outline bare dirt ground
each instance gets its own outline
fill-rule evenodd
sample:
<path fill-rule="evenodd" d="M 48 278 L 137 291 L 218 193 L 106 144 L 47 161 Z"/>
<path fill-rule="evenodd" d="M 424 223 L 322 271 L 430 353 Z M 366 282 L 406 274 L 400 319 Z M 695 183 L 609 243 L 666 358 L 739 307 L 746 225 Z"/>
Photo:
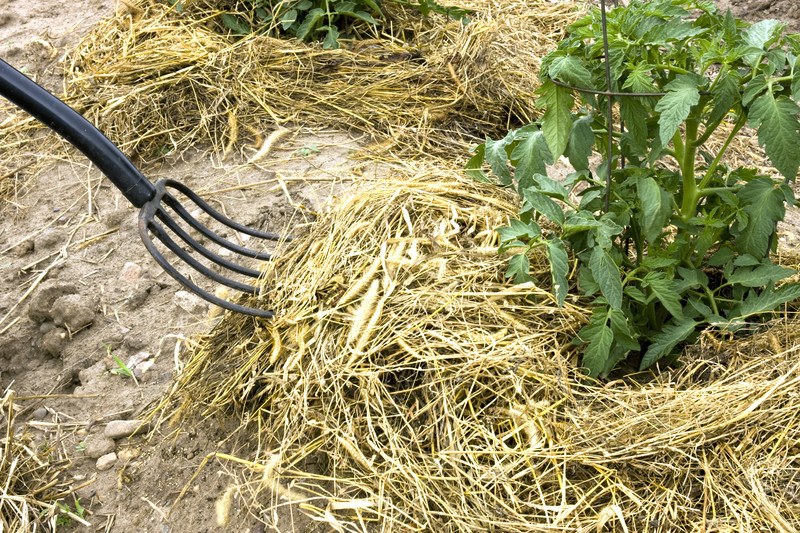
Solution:
<path fill-rule="evenodd" d="M 65 159 L 56 151 L 31 155 L 52 162 L 45 172 L 20 182 L 19 195 L 0 204 L 0 392 L 10 387 L 20 396 L 18 421 L 32 429 L 38 442 L 57 440 L 73 464 L 69 470 L 89 526 L 64 526 L 111 532 L 313 531 L 326 529 L 299 518 L 290 507 L 255 520 L 240 499 L 234 504 L 229 527 L 216 526 L 214 504 L 232 480 L 224 464 L 212 461 L 190 484 L 185 498 L 168 514 L 171 506 L 209 452 L 234 453 L 248 444 L 230 441 L 225 427 L 214 418 L 196 427 L 161 429 L 149 443 L 142 434 L 129 437 L 133 427 L 120 422 L 135 421 L 170 387 L 174 373 L 186 362 L 181 348 L 193 334 L 207 331 L 213 323 L 207 304 L 190 295 L 164 273 L 145 252 L 137 233 L 135 209 L 74 149 Z M 259 164 L 248 164 L 252 149 L 220 161 L 216 154 L 199 151 L 180 158 L 169 158 L 142 170 L 152 179 L 172 176 L 213 199 L 214 205 L 240 221 L 269 231 L 286 232 L 310 220 L 341 187 L 350 151 L 366 143 L 340 132 L 308 131 L 298 127 Z M 126 6 L 113 0 L 0 0 L 0 56 L 56 93 L 60 93 L 59 61 L 65 50 L 99 20 Z M 752 20 L 772 17 L 785 19 L 794 31 L 800 31 L 800 4 L 795 0 L 730 0 L 735 13 Z M 113 372 L 119 368 L 111 353 L 133 370 L 136 380 Z M 75 509 L 72 495 L 64 502 Z"/>

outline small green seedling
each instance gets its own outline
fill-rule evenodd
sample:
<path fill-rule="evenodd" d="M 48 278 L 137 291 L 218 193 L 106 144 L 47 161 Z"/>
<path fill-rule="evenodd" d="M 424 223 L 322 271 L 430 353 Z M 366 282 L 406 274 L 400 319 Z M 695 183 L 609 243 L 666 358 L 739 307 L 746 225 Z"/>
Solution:
<path fill-rule="evenodd" d="M 75 451 L 79 453 L 83 453 L 85 452 L 87 448 L 87 443 L 84 441 L 80 441 L 75 447 Z"/>
<path fill-rule="evenodd" d="M 297 154 L 302 157 L 306 157 L 313 153 L 318 153 L 322 150 L 318 146 L 314 145 L 307 145 L 295 151 L 294 151 L 292 155 Z"/>
<path fill-rule="evenodd" d="M 110 370 L 108 372 L 121 376 L 130 378 L 136 381 L 133 373 L 122 360 L 117 357 L 112 351 L 109 346 L 104 344 L 104 346 L 115 362 L 117 367 Z"/>
<path fill-rule="evenodd" d="M 86 509 L 80 504 L 80 500 L 78 497 L 75 501 L 75 506 L 73 510 L 69 505 L 56 502 L 56 504 L 63 513 L 58 516 L 56 520 L 56 525 L 58 526 L 69 527 L 73 525 L 73 516 L 84 520 Z"/>

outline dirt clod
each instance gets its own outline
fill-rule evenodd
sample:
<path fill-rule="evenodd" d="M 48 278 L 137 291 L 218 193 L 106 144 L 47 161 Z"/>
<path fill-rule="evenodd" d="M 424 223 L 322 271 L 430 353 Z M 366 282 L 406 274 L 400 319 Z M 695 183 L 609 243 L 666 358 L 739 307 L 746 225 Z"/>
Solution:
<path fill-rule="evenodd" d="M 94 433 L 87 436 L 84 442 L 86 443 L 85 452 L 86 456 L 92 459 L 97 459 L 104 455 L 108 454 L 115 451 L 116 445 L 114 441 L 101 433 Z"/>
<path fill-rule="evenodd" d="M 50 355 L 56 357 L 60 356 L 68 342 L 68 335 L 67 331 L 61 328 L 55 327 L 46 332 L 42 338 L 41 346 L 44 351 Z"/>
<path fill-rule="evenodd" d="M 74 285 L 64 283 L 53 280 L 47 280 L 40 285 L 38 289 L 34 292 L 29 305 L 28 311 L 28 315 L 30 319 L 36 322 L 42 322 L 52 319 L 50 311 L 55 301 L 65 295 L 74 294 L 78 291 Z"/>
<path fill-rule="evenodd" d="M 50 311 L 50 314 L 56 325 L 65 326 L 72 332 L 76 331 L 92 324 L 94 320 L 95 315 L 93 302 L 88 298 L 82 295 L 76 294 L 70 294 L 58 298 L 54 303 Z"/>
<path fill-rule="evenodd" d="M 108 423 L 104 431 L 104 435 L 106 438 L 114 440 L 129 437 L 133 435 L 147 431 L 149 425 L 139 420 L 115 420 Z"/>

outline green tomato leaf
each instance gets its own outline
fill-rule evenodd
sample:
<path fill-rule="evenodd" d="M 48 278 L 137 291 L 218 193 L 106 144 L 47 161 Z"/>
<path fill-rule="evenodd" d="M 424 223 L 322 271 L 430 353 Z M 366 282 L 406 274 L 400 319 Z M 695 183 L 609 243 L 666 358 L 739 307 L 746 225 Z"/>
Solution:
<path fill-rule="evenodd" d="M 717 267 L 721 266 L 729 262 L 734 256 L 734 251 L 731 249 L 726 247 L 720 249 L 712 255 L 708 262 L 709 266 Z"/>
<path fill-rule="evenodd" d="M 589 263 L 593 278 L 599 287 L 601 292 L 613 309 L 620 309 L 622 306 L 622 296 L 623 292 L 619 268 L 615 263 L 608 252 L 600 247 L 595 247 L 592 252 Z"/>
<path fill-rule="evenodd" d="M 776 223 L 784 217 L 785 213 L 784 197 L 780 189 L 776 187 L 772 179 L 765 177 L 760 177 L 751 181 L 739 190 L 737 194 L 740 202 L 740 220 L 742 214 L 746 214 L 747 224 L 743 227 L 738 219 L 731 228 L 735 238 L 735 245 L 738 253 L 747 253 L 760 260 L 765 257 L 769 240 L 776 227 Z"/>
<path fill-rule="evenodd" d="M 661 145 L 659 149 L 664 148 L 673 137 L 675 133 L 691 112 L 691 108 L 699 102 L 700 95 L 698 87 L 703 83 L 703 78 L 695 74 L 681 74 L 665 86 L 667 94 L 660 99 L 654 109 L 661 114 L 658 120 L 659 126 L 659 134 Z"/>
<path fill-rule="evenodd" d="M 733 47 L 736 42 L 737 28 L 736 21 L 731 11 L 730 7 L 727 8 L 723 24 L 723 38 L 728 48 Z"/>
<path fill-rule="evenodd" d="M 776 289 L 770 283 L 767 288 L 760 292 L 751 290 L 747 297 L 740 305 L 733 308 L 728 317 L 732 319 L 741 318 L 746 318 L 752 315 L 775 311 L 778 306 L 800 298 L 800 284 L 793 283 L 784 285 Z"/>
<path fill-rule="evenodd" d="M 487 138 L 484 144 L 484 151 L 485 159 L 491 167 L 492 171 L 500 180 L 504 186 L 508 186 L 512 184 L 512 176 L 508 167 L 508 155 L 505 148 L 513 141 L 513 133 L 511 132 L 504 138 L 497 141 Z"/>
<path fill-rule="evenodd" d="M 562 236 L 567 236 L 592 229 L 601 227 L 602 223 L 594 218 L 591 213 L 587 213 L 586 211 L 580 211 L 576 213 L 571 213 L 566 219 L 562 227 Z"/>
<path fill-rule="evenodd" d="M 622 88 L 630 92 L 644 93 L 651 92 L 658 92 L 653 79 L 652 71 L 656 70 L 655 66 L 645 62 L 636 64 L 629 72 L 628 76 L 622 86 Z M 622 97 L 621 101 L 630 100 Z"/>
<path fill-rule="evenodd" d="M 778 20 L 762 20 L 753 24 L 748 29 L 744 31 L 742 36 L 745 42 L 750 46 L 764 50 L 766 46 L 779 38 L 785 24 Z"/>
<path fill-rule="evenodd" d="M 734 72 L 729 72 L 717 83 L 712 92 L 713 104 L 713 108 L 708 120 L 709 123 L 714 123 L 721 120 L 733 109 L 740 97 L 741 78 Z"/>
<path fill-rule="evenodd" d="M 755 288 L 764 286 L 770 283 L 774 283 L 783 279 L 796 273 L 797 270 L 770 263 L 752 267 L 741 267 L 734 270 L 727 278 L 730 283 L 737 284 L 747 287 Z"/>
<path fill-rule="evenodd" d="M 571 90 L 556 85 L 548 80 L 543 83 L 535 93 L 540 95 L 535 106 L 544 108 L 545 112 L 541 119 L 542 130 L 553 160 L 557 160 L 564 152 L 568 143 L 572 126 L 572 115 L 571 110 L 574 104 Z"/>
<path fill-rule="evenodd" d="M 609 313 L 610 326 L 614 334 L 614 340 L 628 351 L 633 350 L 640 350 L 640 345 L 634 335 L 635 335 L 627 318 L 624 312 L 620 310 L 612 309 Z"/>
<path fill-rule="evenodd" d="M 745 266 L 756 266 L 761 264 L 761 260 L 760 260 L 749 254 L 741 254 L 733 262 L 734 266 L 744 267 Z"/>
<path fill-rule="evenodd" d="M 744 89 L 742 96 L 742 102 L 744 106 L 749 106 L 755 98 L 765 90 L 768 86 L 768 85 L 765 75 L 758 75 L 748 82 Z"/>
<path fill-rule="evenodd" d="M 303 21 L 298 28 L 296 35 L 297 38 L 301 40 L 305 40 L 315 28 L 324 15 L 324 11 L 319 8 L 315 8 L 309 11 L 308 11 Z"/>
<path fill-rule="evenodd" d="M 790 180 L 795 180 L 800 166 L 800 123 L 796 116 L 800 110 L 797 104 L 784 95 L 777 98 L 770 92 L 755 99 L 750 107 L 749 116 L 750 125 L 758 130 L 758 140 L 773 164 L 783 176 Z"/>
<path fill-rule="evenodd" d="M 479 144 L 474 149 L 474 155 L 469 159 L 465 165 L 465 173 L 474 180 L 486 183 L 495 183 L 490 179 L 489 179 L 481 169 L 485 160 L 485 144 Z"/>
<path fill-rule="evenodd" d="M 297 19 L 298 12 L 294 9 L 290 9 L 284 13 L 281 17 L 281 21 L 280 22 L 284 30 L 287 30 Z"/>
<path fill-rule="evenodd" d="M 511 154 L 511 159 L 516 162 L 516 169 L 517 179 L 521 180 L 525 177 L 537 174 L 545 175 L 547 172 L 547 165 L 553 164 L 554 160 L 541 131 L 536 131 L 524 137 L 514 148 Z"/>
<path fill-rule="evenodd" d="M 223 12 L 222 17 L 223 24 L 235 34 L 238 35 L 248 35 L 251 31 L 249 24 L 242 18 L 236 15 Z"/>
<path fill-rule="evenodd" d="M 589 170 L 589 157 L 591 156 L 595 138 L 592 128 L 593 116 L 589 115 L 580 118 L 573 122 L 566 151 L 566 155 L 573 167 L 577 170 Z"/>
<path fill-rule="evenodd" d="M 561 225 L 565 222 L 565 216 L 563 210 L 554 200 L 531 187 L 529 187 L 520 191 L 524 201 L 522 211 L 528 211 L 532 209 L 545 216 L 551 221 Z"/>
<path fill-rule="evenodd" d="M 529 224 L 525 224 L 521 220 L 512 218 L 510 221 L 509 226 L 499 227 L 496 230 L 500 237 L 501 242 L 507 242 L 519 239 L 530 239 L 535 238 L 541 235 L 541 229 L 535 221 L 531 220 Z"/>
<path fill-rule="evenodd" d="M 793 72 L 791 85 L 791 89 L 792 99 L 796 102 L 800 102 L 800 57 L 799 55 L 795 62 L 793 68 Z"/>
<path fill-rule="evenodd" d="M 606 362 L 610 355 L 612 345 L 614 338 L 613 330 L 607 324 L 607 315 L 601 311 L 598 315 L 593 315 L 590 324 L 581 329 L 579 334 L 582 341 L 589 342 L 584 351 L 582 364 L 588 371 L 587 373 L 590 377 L 597 378 L 606 367 Z"/>
<path fill-rule="evenodd" d="M 553 287 L 553 291 L 559 308 L 562 307 L 566 296 L 568 292 L 568 287 L 567 276 L 569 272 L 568 257 L 564 242 L 560 238 L 555 238 L 547 241 L 546 246 L 546 251 L 548 259 L 550 263 Z"/>
<path fill-rule="evenodd" d="M 574 86 L 582 88 L 592 88 L 592 79 L 591 74 L 585 67 L 581 59 L 573 55 L 562 55 L 558 54 L 550 64 L 548 70 L 550 77 Z"/>
<path fill-rule="evenodd" d="M 660 272 L 654 271 L 647 274 L 642 282 L 643 286 L 650 289 L 651 295 L 648 300 L 658 299 L 667 311 L 679 321 L 683 319 L 683 312 L 681 304 L 681 295 L 677 290 L 675 282 L 670 279 L 666 279 L 664 274 Z"/>
<path fill-rule="evenodd" d="M 640 370 L 645 370 L 651 366 L 660 359 L 671 353 L 678 344 L 688 338 L 694 331 L 698 323 L 692 320 L 687 320 L 677 321 L 673 319 L 659 332 L 652 336 L 652 341 L 641 360 L 640 366 Z"/>
<path fill-rule="evenodd" d="M 339 42 L 338 40 L 339 36 L 339 32 L 335 26 L 331 26 L 327 28 L 327 33 L 323 43 L 323 49 L 339 49 Z"/>
<path fill-rule="evenodd" d="M 516 254 L 510 259 L 508 268 L 505 277 L 508 278 L 513 278 L 513 283 L 518 284 L 534 280 L 529 274 L 530 270 L 530 263 L 526 254 L 522 253 L 523 254 Z"/>
<path fill-rule="evenodd" d="M 669 214 L 663 209 L 662 194 L 661 189 L 655 179 L 651 177 L 647 177 L 637 182 L 637 189 L 638 197 L 642 207 L 638 220 L 646 239 L 650 244 L 654 243 L 662 232 Z"/>
<path fill-rule="evenodd" d="M 635 155 L 644 156 L 647 150 L 648 134 L 647 119 L 650 117 L 647 109 L 638 98 L 620 98 L 620 109 L 621 117 L 625 123 L 626 131 L 623 135 L 632 144 L 635 149 Z"/>
<path fill-rule="evenodd" d="M 545 195 L 562 200 L 567 199 L 568 195 L 567 191 L 561 183 L 543 174 L 536 174 L 533 176 L 533 180 L 538 186 L 538 190 Z"/>

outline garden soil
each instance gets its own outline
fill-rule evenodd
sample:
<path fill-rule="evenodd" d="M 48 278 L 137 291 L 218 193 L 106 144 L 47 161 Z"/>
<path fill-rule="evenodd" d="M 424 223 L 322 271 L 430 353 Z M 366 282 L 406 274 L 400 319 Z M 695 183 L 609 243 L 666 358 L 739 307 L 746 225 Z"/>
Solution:
<path fill-rule="evenodd" d="M 204 457 L 211 453 L 237 453 L 250 444 L 229 440 L 230 429 L 214 418 L 194 427 L 158 429 L 149 440 L 145 433 L 129 436 L 135 428 L 122 422 L 138 421 L 172 385 L 173 376 L 185 363 L 185 348 L 193 335 L 209 330 L 215 319 L 209 306 L 186 291 L 163 272 L 145 252 L 138 235 L 135 209 L 78 153 L 64 145 L 40 153 L 24 154 L 30 161 L 47 162 L 47 170 L 33 174 L 22 168 L 0 177 L 0 181 L 26 175 L 0 207 L 0 392 L 10 388 L 23 400 L 17 401 L 17 422 L 33 433 L 34 443 L 59 442 L 60 453 L 72 462 L 66 473 L 73 485 L 82 487 L 64 500 L 73 510 L 78 497 L 88 526 L 68 526 L 87 531 L 130 532 L 281 531 L 328 531 L 324 526 L 292 515 L 291 510 L 255 520 L 244 505 L 231 510 L 228 526 L 217 526 L 214 506 L 232 480 L 223 463 L 213 462 L 199 471 Z M 199 149 L 174 159 L 168 155 L 142 169 L 149 178 L 174 177 L 211 199 L 215 207 L 233 215 L 239 221 L 282 234 L 297 231 L 346 188 L 348 176 L 358 172 L 376 172 L 347 156 L 369 142 L 341 132 L 310 130 L 297 125 L 257 164 L 247 163 L 257 147 L 222 157 Z M 112 0 L 0 0 L 0 56 L 57 94 L 62 93 L 61 60 L 67 50 L 99 20 L 129 9 L 127 2 Z M 729 0 L 735 13 L 751 20 L 783 17 L 794 31 L 800 31 L 800 4 L 795 0 Z M 135 379 L 120 374 L 118 359 L 133 371 Z M 187 493 L 174 508 L 170 507 L 186 487 Z"/>

